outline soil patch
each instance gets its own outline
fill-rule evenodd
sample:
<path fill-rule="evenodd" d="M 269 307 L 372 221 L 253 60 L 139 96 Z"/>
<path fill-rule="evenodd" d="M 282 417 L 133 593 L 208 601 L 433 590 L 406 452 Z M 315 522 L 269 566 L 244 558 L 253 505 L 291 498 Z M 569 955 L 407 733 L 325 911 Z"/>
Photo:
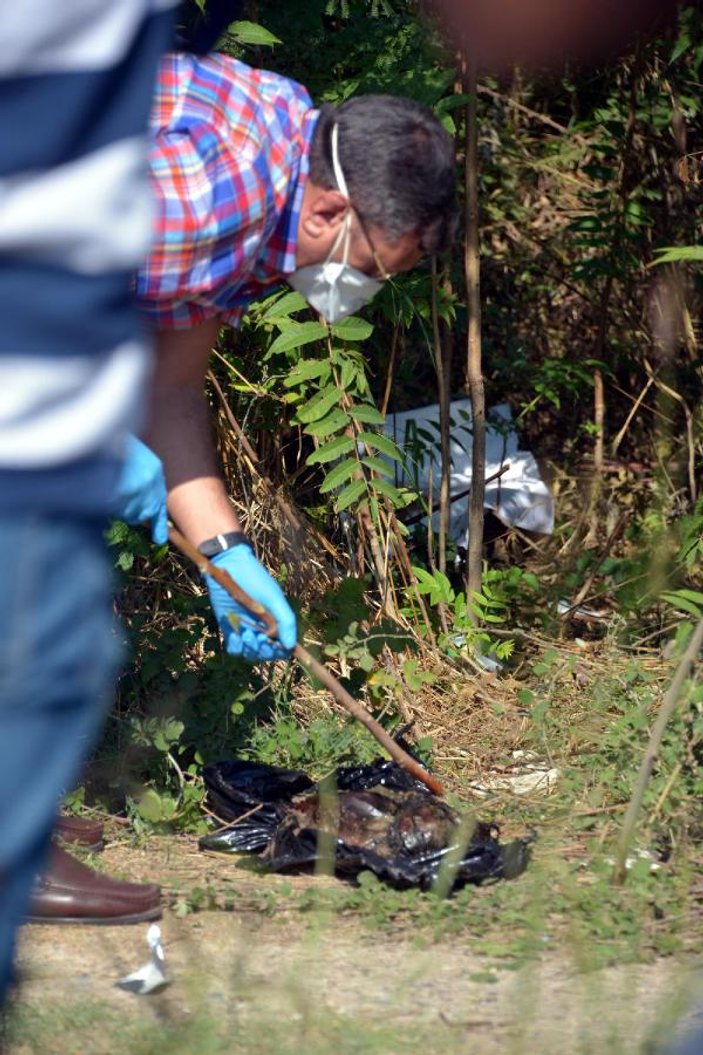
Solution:
<path fill-rule="evenodd" d="M 160 994 L 143 998 L 116 988 L 114 982 L 147 960 L 146 926 L 105 928 L 30 925 L 22 931 L 18 962 L 22 982 L 5 1048 L 8 1055 L 156 1051 L 159 1036 L 169 1052 L 213 1052 L 237 1050 L 249 1052 L 419 1052 L 431 1049 L 450 1053 L 598 1055 L 642 1052 L 653 1037 L 671 1032 L 671 1022 L 682 1018 L 695 981 L 692 966 L 669 959 L 581 974 L 566 949 L 549 949 L 528 964 L 507 966 L 473 950 L 470 936 L 448 936 L 435 943 L 432 934 L 406 926 L 375 931 L 350 912 L 303 912 L 290 906 L 289 890 L 333 889 L 340 884 L 331 877 L 258 875 L 245 870 L 230 858 L 199 853 L 192 838 L 152 837 L 140 847 L 124 839 L 109 845 L 99 860 L 107 871 L 137 880 L 160 880 L 170 899 L 161 926 L 172 985 Z M 197 890 L 233 911 L 200 911 L 177 918 Z M 476 896 L 491 898 L 491 888 L 481 888 Z"/>

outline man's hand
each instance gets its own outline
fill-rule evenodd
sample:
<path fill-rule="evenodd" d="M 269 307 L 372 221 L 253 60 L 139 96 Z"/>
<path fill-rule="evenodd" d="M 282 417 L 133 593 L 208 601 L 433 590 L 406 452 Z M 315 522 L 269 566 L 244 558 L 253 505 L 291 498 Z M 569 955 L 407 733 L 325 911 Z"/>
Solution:
<path fill-rule="evenodd" d="M 297 640 L 296 618 L 283 592 L 275 580 L 258 561 L 247 544 L 239 544 L 213 557 L 211 563 L 227 572 L 240 587 L 269 611 L 277 623 L 277 640 L 268 637 L 264 626 L 255 615 L 234 601 L 214 579 L 206 577 L 212 607 L 223 635 L 227 652 L 232 655 L 241 657 L 251 663 L 287 659 Z"/>
<path fill-rule="evenodd" d="M 167 494 L 162 463 L 155 453 L 135 436 L 128 435 L 124 463 L 116 491 L 114 515 L 130 524 L 136 524 L 147 520 L 151 521 L 153 543 L 161 545 L 168 541 Z"/>

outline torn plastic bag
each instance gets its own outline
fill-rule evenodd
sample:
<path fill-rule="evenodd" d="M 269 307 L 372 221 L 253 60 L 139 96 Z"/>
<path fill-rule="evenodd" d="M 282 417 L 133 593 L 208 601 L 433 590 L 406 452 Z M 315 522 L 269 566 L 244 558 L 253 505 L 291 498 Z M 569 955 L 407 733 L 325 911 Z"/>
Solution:
<path fill-rule="evenodd" d="M 459 815 L 395 763 L 378 760 L 370 765 L 340 768 L 335 775 L 337 788 L 315 786 L 305 774 L 254 763 L 231 761 L 204 767 L 204 779 L 212 805 L 221 818 L 234 821 L 229 827 L 200 839 L 200 848 L 228 853 L 258 853 L 260 862 L 271 871 L 290 871 L 312 865 L 319 858 L 318 837 L 321 831 L 335 834 L 335 871 L 349 878 L 369 869 L 381 879 L 398 887 L 419 886 L 426 889 L 433 883 L 446 856 L 454 850 L 463 828 Z M 527 868 L 530 838 L 500 845 L 497 826 L 479 822 L 472 831 L 457 867 L 454 886 L 516 876 Z"/>
<path fill-rule="evenodd" d="M 519 449 L 517 432 L 509 404 L 500 404 L 486 410 L 485 471 L 487 480 L 483 507 L 491 510 L 503 524 L 532 532 L 552 534 L 554 526 L 554 501 L 549 489 L 541 477 L 539 466 L 531 452 Z M 405 484 L 425 495 L 439 495 L 442 471 L 439 403 L 387 415 L 383 430 L 403 449 L 403 463 L 389 462 L 396 486 Z M 450 498 L 468 493 L 472 480 L 472 424 L 470 399 L 451 400 L 449 408 L 450 450 Z M 461 547 L 468 547 L 468 502 L 452 500 L 449 513 L 449 536 Z M 432 520 L 435 531 L 439 529 L 439 512 L 434 512 Z"/>
<path fill-rule="evenodd" d="M 297 795 L 312 789 L 316 786 L 304 773 L 256 762 L 233 760 L 204 766 L 203 775 L 210 804 L 216 815 L 223 820 L 236 822 L 235 827 L 206 838 L 223 843 L 205 847 L 201 839 L 201 847 L 232 852 L 255 852 L 265 849 L 285 815 L 284 805 Z"/>

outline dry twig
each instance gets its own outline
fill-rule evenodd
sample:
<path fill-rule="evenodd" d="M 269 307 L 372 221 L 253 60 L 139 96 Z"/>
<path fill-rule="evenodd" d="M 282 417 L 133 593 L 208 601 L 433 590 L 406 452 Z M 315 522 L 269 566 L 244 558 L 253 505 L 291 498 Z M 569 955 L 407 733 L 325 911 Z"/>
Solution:
<path fill-rule="evenodd" d="M 641 765 L 636 784 L 624 821 L 617 849 L 613 880 L 617 884 L 622 884 L 626 876 L 626 860 L 643 797 L 650 779 L 666 727 L 678 704 L 682 687 L 703 644 L 703 619 L 701 619 L 695 629 L 688 646 L 678 666 L 670 686 L 665 696 L 658 716 L 650 734 L 650 739 Z"/>

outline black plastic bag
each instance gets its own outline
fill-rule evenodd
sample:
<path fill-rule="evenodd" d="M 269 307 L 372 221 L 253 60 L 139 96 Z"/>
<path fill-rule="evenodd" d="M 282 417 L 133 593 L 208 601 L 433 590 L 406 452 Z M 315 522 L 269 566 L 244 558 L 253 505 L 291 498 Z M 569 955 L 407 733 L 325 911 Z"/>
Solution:
<path fill-rule="evenodd" d="M 445 859 L 456 847 L 465 830 L 457 813 L 396 763 L 379 759 L 369 765 L 340 768 L 324 785 L 315 785 L 304 773 L 253 762 L 228 761 L 206 766 L 203 774 L 210 801 L 217 815 L 233 822 L 229 827 L 200 839 L 200 848 L 228 853 L 258 853 L 261 863 L 271 871 L 289 871 L 312 865 L 319 858 L 318 835 L 322 831 L 335 835 L 335 869 L 338 874 L 352 877 L 365 869 L 397 887 L 430 887 Z M 465 840 L 454 878 L 454 886 L 518 876 L 528 866 L 530 839 L 518 839 L 507 845 L 499 843 L 497 826 L 479 821 Z"/>

